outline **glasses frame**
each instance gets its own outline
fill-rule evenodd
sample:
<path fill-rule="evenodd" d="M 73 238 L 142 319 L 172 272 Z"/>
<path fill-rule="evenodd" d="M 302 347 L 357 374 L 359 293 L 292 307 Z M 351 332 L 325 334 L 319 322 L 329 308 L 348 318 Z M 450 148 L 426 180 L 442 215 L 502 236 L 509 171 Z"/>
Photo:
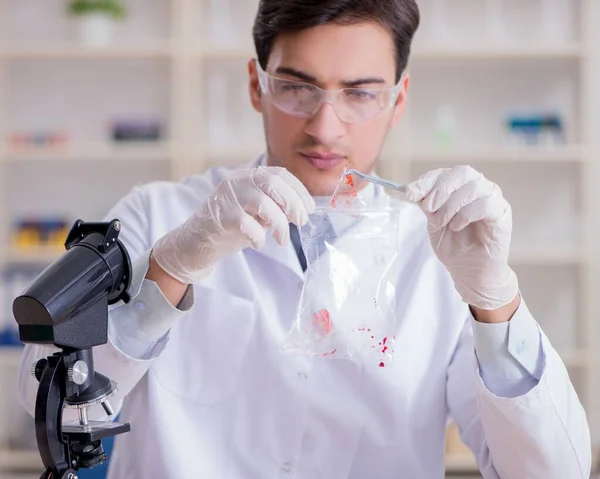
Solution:
<path fill-rule="evenodd" d="M 315 109 L 310 113 L 294 114 L 284 110 L 280 107 L 271 99 L 271 103 L 281 111 L 291 116 L 303 118 L 308 118 L 312 117 L 319 112 L 323 105 L 327 103 L 331 104 L 338 117 L 342 121 L 346 123 L 364 123 L 372 120 L 380 116 L 395 105 L 400 95 L 405 77 L 404 72 L 395 86 L 388 88 L 381 89 L 373 88 L 367 88 L 349 87 L 337 89 L 324 89 L 312 83 L 308 82 L 277 77 L 270 74 L 263 70 L 256 58 L 254 61 L 257 69 L 260 91 L 265 95 L 271 96 L 269 86 L 269 80 L 277 80 L 299 85 L 308 85 L 317 90 L 321 96 L 321 100 Z M 385 106 L 375 115 L 366 119 L 357 121 L 348 121 L 340 117 L 335 107 L 334 103 L 340 93 L 350 90 L 358 90 L 370 92 L 391 92 L 389 104 Z"/>

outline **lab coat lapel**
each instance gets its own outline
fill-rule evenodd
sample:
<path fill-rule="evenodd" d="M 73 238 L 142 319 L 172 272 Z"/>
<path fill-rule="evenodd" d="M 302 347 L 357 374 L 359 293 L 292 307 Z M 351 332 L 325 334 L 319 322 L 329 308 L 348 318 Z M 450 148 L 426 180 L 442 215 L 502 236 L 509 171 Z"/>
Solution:
<path fill-rule="evenodd" d="M 275 262 L 285 267 L 300 278 L 304 279 L 304 273 L 302 270 L 299 259 L 290 239 L 286 245 L 282 246 L 277 243 L 270 231 L 267 231 L 265 244 L 264 247 L 258 250 L 250 249 L 246 250 L 246 254 L 251 255 L 257 255 L 262 256 L 266 261 Z"/>
<path fill-rule="evenodd" d="M 270 261 L 275 262 L 283 266 L 303 280 L 304 274 L 294 247 L 290 239 L 286 245 L 280 246 L 274 238 L 270 230 L 266 232 L 265 244 L 261 249 L 257 250 L 250 248 L 246 249 L 246 254 L 251 256 L 258 255 L 264 259 Z M 262 165 L 266 165 L 266 156 L 263 154 L 252 164 L 256 167 Z"/>
<path fill-rule="evenodd" d="M 273 237 L 271 231 L 267 231 L 265 245 L 260 250 L 248 249 L 246 254 L 253 255 L 257 254 L 268 260 L 281 264 L 303 280 L 304 276 L 296 251 L 291 241 L 287 244 L 283 246 L 279 245 Z M 385 194 L 382 189 L 372 184 L 368 184 L 361 192 L 361 197 L 369 198 Z M 344 221 L 340 223 L 337 221 L 332 224 L 336 234 L 340 234 L 348 227 L 348 223 Z M 262 155 L 254 162 L 254 166 L 266 165 L 266 155 Z"/>

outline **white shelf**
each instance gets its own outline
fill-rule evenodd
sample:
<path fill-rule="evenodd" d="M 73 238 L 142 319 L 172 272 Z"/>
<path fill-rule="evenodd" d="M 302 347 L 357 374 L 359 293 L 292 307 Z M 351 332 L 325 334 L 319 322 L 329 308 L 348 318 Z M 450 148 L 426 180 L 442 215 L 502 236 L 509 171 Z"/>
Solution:
<path fill-rule="evenodd" d="M 495 47 L 485 46 L 478 48 L 472 44 L 467 47 L 463 46 L 437 47 L 427 47 L 415 48 L 411 54 L 411 60 L 518 60 L 541 59 L 558 59 L 579 58 L 584 55 L 583 49 L 577 44 L 552 48 L 543 46 L 513 47 Z"/>
<path fill-rule="evenodd" d="M 487 147 L 472 147 L 468 148 L 462 147 L 444 149 L 428 148 L 415 148 L 406 152 L 409 159 L 416 162 L 426 161 L 456 163 L 464 162 L 468 163 L 491 162 L 580 162 L 585 160 L 585 148 L 578 145 L 559 145 L 557 146 L 534 146 L 530 147 L 520 146 L 509 147 L 505 146 Z"/>
<path fill-rule="evenodd" d="M 533 47 L 524 48 L 520 47 L 490 47 L 474 48 L 471 44 L 468 48 L 463 46 L 453 47 L 431 47 L 415 48 L 411 54 L 411 61 L 428 60 L 517 60 L 540 59 L 576 59 L 584 56 L 584 50 L 577 44 L 554 48 L 542 47 L 537 48 Z M 248 59 L 256 56 L 255 50 L 241 47 L 225 47 L 216 45 L 206 47 L 197 51 L 197 57 L 206 60 L 235 60 Z"/>
<path fill-rule="evenodd" d="M 38 451 L 25 451 L 0 449 L 0 470 L 21 471 L 30 471 L 39 470 L 41 475 L 43 471 L 43 467 L 40 455 Z"/>
<path fill-rule="evenodd" d="M 171 55 L 173 51 L 172 47 L 168 44 L 164 43 L 154 43 L 146 42 L 142 44 L 118 45 L 109 47 L 95 48 L 87 47 L 69 43 L 61 44 L 12 46 L 0 49 L 0 59 L 4 58 L 11 59 L 79 59 L 102 58 L 154 58 L 167 57 Z"/>
<path fill-rule="evenodd" d="M 18 148 L 6 148 L 3 153 L 6 161 L 39 160 L 61 160 L 82 161 L 105 160 L 127 160 L 152 161 L 169 160 L 172 155 L 170 144 L 163 142 L 144 142 L 113 144 L 107 142 L 94 144 L 77 144 L 69 145 L 63 148 L 36 148 L 32 147 Z"/>

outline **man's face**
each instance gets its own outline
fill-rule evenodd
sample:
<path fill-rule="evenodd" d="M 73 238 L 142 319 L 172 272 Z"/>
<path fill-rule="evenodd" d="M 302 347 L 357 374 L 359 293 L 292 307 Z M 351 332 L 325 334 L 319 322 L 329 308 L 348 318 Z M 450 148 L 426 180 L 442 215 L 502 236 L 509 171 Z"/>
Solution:
<path fill-rule="evenodd" d="M 271 102 L 268 94 L 264 95 L 260 93 L 256 66 L 253 60 L 249 64 L 251 98 L 254 108 L 263 115 L 269 165 L 284 167 L 300 179 L 313 196 L 330 196 L 340 178 L 345 166 L 367 173 L 372 172 L 388 131 L 401 118 L 409 79 L 404 79 L 402 89 L 395 104 L 376 117 L 361 123 L 349 123 L 340 119 L 332 104 L 324 103 L 314 115 L 307 117 L 298 117 L 282 111 Z M 391 35 L 376 23 L 362 23 L 354 25 L 343 25 L 327 24 L 292 34 L 280 35 L 275 41 L 265 71 L 274 77 L 309 83 L 326 90 L 352 87 L 379 89 L 394 87 L 396 70 L 395 51 Z"/>

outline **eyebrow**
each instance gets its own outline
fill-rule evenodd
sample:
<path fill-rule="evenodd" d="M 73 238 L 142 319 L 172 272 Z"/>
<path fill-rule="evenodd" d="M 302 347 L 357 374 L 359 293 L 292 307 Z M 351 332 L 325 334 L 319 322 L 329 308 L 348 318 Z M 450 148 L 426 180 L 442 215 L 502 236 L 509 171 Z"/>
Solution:
<path fill-rule="evenodd" d="M 302 81 L 316 83 L 317 79 L 314 76 L 291 67 L 280 66 L 274 72 L 295 77 Z M 374 84 L 384 84 L 386 83 L 384 79 L 380 77 L 376 77 L 364 77 L 352 80 L 343 81 L 342 84 L 346 87 L 356 87 L 361 85 Z"/>

